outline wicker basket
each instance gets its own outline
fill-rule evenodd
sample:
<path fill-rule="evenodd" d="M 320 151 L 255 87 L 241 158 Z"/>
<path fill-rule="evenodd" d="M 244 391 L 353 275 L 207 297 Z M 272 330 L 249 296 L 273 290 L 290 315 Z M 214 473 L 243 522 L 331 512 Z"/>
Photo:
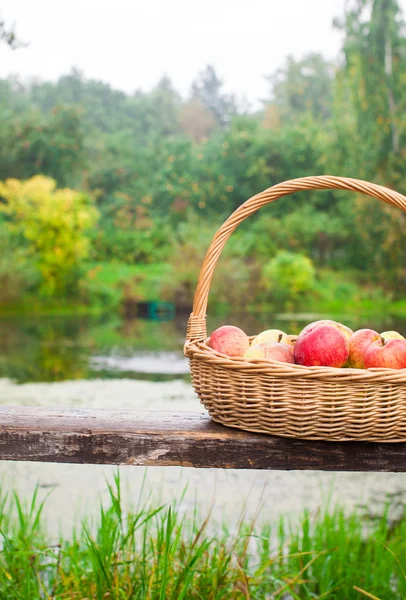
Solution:
<path fill-rule="evenodd" d="M 280 436 L 313 440 L 395 442 L 406 441 L 406 370 L 378 369 L 361 370 L 324 367 L 307 367 L 258 359 L 249 362 L 242 358 L 231 358 L 216 352 L 207 346 L 206 311 L 211 279 L 218 259 L 230 235 L 242 221 L 265 205 L 293 192 L 316 189 L 342 189 L 369 195 L 406 211 L 406 197 L 387 188 L 359 180 L 329 176 L 320 176 L 297 179 L 278 184 L 251 198 L 237 209 L 223 224 L 214 237 L 203 262 L 194 298 L 193 310 L 189 319 L 184 351 L 190 362 L 193 386 L 201 401 L 214 420 L 230 427 Z"/>

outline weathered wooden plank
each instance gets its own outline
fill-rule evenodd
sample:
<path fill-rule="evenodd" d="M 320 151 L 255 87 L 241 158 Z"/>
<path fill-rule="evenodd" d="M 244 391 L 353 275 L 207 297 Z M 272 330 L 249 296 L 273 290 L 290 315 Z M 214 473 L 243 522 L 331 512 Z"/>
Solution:
<path fill-rule="evenodd" d="M 145 412 L 126 410 L 50 409 L 2 406 L 0 410 L 0 459 L 69 463 L 88 463 L 93 464 L 190 466 L 202 468 L 269 469 L 295 470 L 380 471 L 406 472 L 406 444 L 386 444 L 315 442 L 287 439 L 229 429 L 213 422 L 206 415 L 199 413 Z"/>

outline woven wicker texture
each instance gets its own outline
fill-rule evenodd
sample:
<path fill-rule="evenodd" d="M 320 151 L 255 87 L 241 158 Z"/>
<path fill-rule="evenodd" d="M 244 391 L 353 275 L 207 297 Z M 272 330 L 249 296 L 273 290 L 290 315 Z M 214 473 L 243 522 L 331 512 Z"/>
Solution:
<path fill-rule="evenodd" d="M 406 442 L 406 370 L 378 369 L 361 370 L 324 367 L 307 367 L 258 359 L 250 361 L 240 358 L 231 358 L 213 351 L 207 344 L 206 313 L 210 285 L 216 264 L 229 237 L 242 221 L 265 205 L 291 193 L 314 189 L 344 189 L 368 195 L 406 211 L 406 197 L 392 190 L 361 180 L 330 176 L 318 176 L 297 179 L 278 184 L 253 197 L 239 207 L 222 225 L 212 240 L 201 269 L 193 303 L 193 311 L 189 319 L 184 352 L 189 359 L 194 388 L 201 401 L 214 420 L 230 427 L 288 437 L 318 440 L 343 441 L 357 440 L 387 442 Z"/>

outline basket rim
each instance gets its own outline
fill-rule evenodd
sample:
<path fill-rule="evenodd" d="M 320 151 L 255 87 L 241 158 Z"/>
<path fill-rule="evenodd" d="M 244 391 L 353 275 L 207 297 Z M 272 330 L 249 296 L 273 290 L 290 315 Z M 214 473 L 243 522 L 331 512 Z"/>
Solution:
<path fill-rule="evenodd" d="M 187 340 L 184 346 L 184 355 L 190 359 L 198 360 L 228 370 L 237 370 L 248 375 L 266 375 L 281 378 L 302 378 L 334 381 L 343 380 L 350 382 L 384 382 L 397 385 L 406 383 L 406 369 L 375 368 L 365 369 L 329 367 L 325 366 L 307 366 L 264 359 L 245 359 L 241 357 L 230 357 L 211 348 L 207 344 L 209 336 L 202 340 Z"/>

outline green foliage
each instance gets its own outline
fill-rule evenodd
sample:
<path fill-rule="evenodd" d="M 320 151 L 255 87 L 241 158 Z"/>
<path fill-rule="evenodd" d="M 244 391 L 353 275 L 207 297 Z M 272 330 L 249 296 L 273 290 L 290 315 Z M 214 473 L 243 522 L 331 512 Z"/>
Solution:
<path fill-rule="evenodd" d="M 405 107 L 405 97 L 404 90 L 405 82 L 404 73 L 406 64 L 405 51 L 406 46 L 405 26 L 397 0 L 354 0 L 349 5 L 344 21 L 340 24 L 346 35 L 344 46 L 349 96 L 356 117 L 354 121 L 355 131 L 361 141 L 367 139 L 368 143 L 365 151 L 369 161 L 360 163 L 359 157 L 356 163 L 366 176 L 387 170 L 389 157 L 398 155 L 404 146 L 405 124 L 402 114 Z M 357 158 L 353 149 L 352 156 Z"/>
<path fill-rule="evenodd" d="M 300 117 L 304 114 L 310 114 L 317 119 L 323 120 L 331 115 L 332 95 L 333 65 L 320 54 L 312 53 L 297 61 L 291 56 L 287 57 L 285 65 L 268 78 L 271 84 L 272 104 L 276 106 L 282 118 Z"/>
<path fill-rule="evenodd" d="M 80 273 L 81 262 L 88 256 L 90 250 L 88 232 L 97 220 L 97 212 L 87 195 L 68 189 L 56 189 L 56 182 L 40 175 L 25 181 L 10 179 L 0 183 L 0 196 L 3 200 L 0 210 L 6 217 L 5 225 L 13 239 L 23 241 L 31 258 L 41 274 L 40 293 L 46 296 L 53 296 L 74 294 Z"/>
<path fill-rule="evenodd" d="M 4 222 L 0 222 L 0 303 L 7 304 L 17 301 L 26 293 L 33 289 L 40 279 L 39 274 L 32 262 L 26 248 L 20 246 L 9 231 Z"/>
<path fill-rule="evenodd" d="M 232 256 L 220 261 L 216 268 L 210 291 L 210 304 L 215 305 L 217 311 L 222 308 L 226 309 L 244 307 L 255 302 L 257 296 L 256 279 L 259 273 L 257 268 L 250 268 L 236 257 Z M 193 297 L 204 254 L 193 242 L 187 242 L 176 247 L 171 257 L 169 264 L 171 270 L 162 283 L 161 290 L 162 297 L 175 303 L 181 309 L 189 310 L 192 305 Z"/>
<path fill-rule="evenodd" d="M 149 221 L 141 227 L 136 217 L 133 221 L 130 217 L 127 222 L 123 221 L 121 226 L 115 223 L 120 222 L 120 210 L 117 215 L 112 223 L 108 221 L 103 228 L 94 233 L 93 248 L 93 254 L 95 258 L 102 257 L 104 261 L 122 261 L 131 265 L 141 263 L 145 264 L 158 263 L 168 258 L 172 236 L 169 224 L 161 219 L 156 219 L 153 224 Z"/>
<path fill-rule="evenodd" d="M 85 161 L 84 143 L 82 125 L 78 111 L 73 108 L 57 106 L 53 108 L 51 117 L 45 118 L 35 114 L 9 122 L 0 132 L 0 180 L 8 178 L 27 179 L 39 173 L 54 178 L 60 186 L 74 183 L 79 169 L 83 169 Z"/>
<path fill-rule="evenodd" d="M 314 289 L 316 272 L 312 262 L 309 258 L 303 255 L 291 252 L 283 251 L 277 254 L 271 261 L 264 266 L 262 273 L 262 277 L 264 282 L 264 286 L 271 291 L 272 296 L 277 300 L 281 300 L 284 302 L 293 302 Z"/>
<path fill-rule="evenodd" d="M 165 263 L 135 265 L 111 261 L 104 263 L 94 263 L 88 267 L 86 275 L 81 284 L 81 292 L 84 299 L 97 304 L 116 308 L 127 301 L 153 301 L 161 297 L 164 292 L 165 285 L 171 272 L 171 266 Z"/>

